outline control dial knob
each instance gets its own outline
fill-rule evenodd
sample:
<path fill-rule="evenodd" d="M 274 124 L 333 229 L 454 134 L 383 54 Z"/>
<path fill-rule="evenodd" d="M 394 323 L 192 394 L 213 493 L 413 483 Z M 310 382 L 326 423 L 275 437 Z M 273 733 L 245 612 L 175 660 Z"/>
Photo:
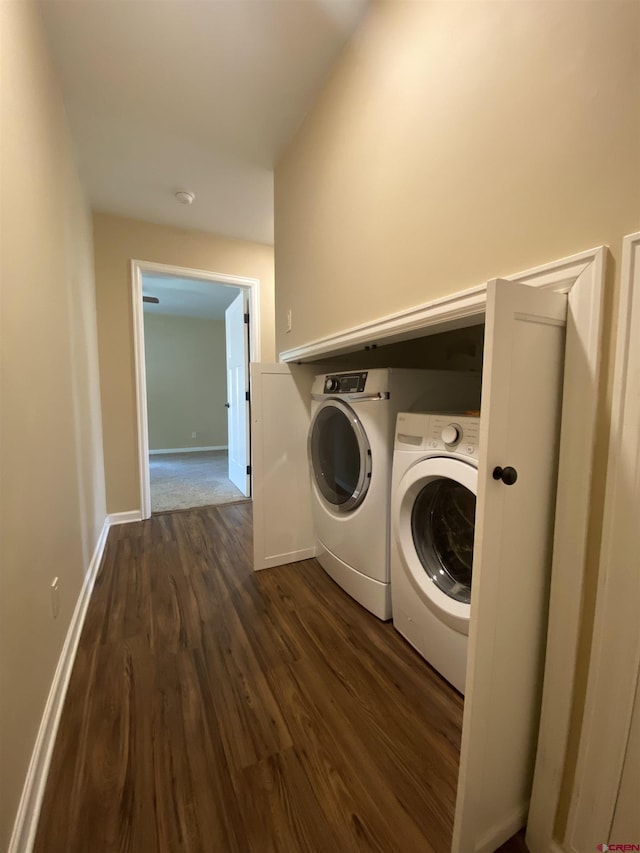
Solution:
<path fill-rule="evenodd" d="M 325 381 L 325 392 L 331 392 L 336 391 L 339 387 L 339 380 L 335 377 L 327 377 Z"/>
<path fill-rule="evenodd" d="M 441 436 L 443 442 L 448 445 L 452 445 L 459 441 L 461 434 L 460 428 L 455 424 L 449 424 L 442 429 Z"/>

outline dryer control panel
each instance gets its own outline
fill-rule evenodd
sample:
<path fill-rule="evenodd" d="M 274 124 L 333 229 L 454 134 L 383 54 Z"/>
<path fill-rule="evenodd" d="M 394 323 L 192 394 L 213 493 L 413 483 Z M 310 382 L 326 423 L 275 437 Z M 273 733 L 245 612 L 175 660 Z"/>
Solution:
<path fill-rule="evenodd" d="M 479 438 L 480 421 L 479 417 L 455 413 L 440 413 L 436 414 L 418 413 L 399 413 L 396 426 L 395 447 L 399 450 L 421 450 L 434 452 L 453 453 L 477 459 Z"/>
<path fill-rule="evenodd" d="M 363 392 L 365 389 L 368 372 L 363 370 L 362 372 L 331 374 L 327 375 L 324 380 L 324 393 L 333 393 L 337 394 L 344 393 L 356 393 Z"/>

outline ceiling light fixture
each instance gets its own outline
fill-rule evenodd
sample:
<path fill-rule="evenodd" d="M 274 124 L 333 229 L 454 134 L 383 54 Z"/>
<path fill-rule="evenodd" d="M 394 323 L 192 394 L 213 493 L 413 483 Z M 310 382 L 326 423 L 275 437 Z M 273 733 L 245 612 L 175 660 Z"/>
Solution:
<path fill-rule="evenodd" d="M 195 195 L 193 192 L 184 190 L 179 190 L 175 192 L 175 197 L 178 202 L 185 205 L 191 205 L 195 199 Z"/>

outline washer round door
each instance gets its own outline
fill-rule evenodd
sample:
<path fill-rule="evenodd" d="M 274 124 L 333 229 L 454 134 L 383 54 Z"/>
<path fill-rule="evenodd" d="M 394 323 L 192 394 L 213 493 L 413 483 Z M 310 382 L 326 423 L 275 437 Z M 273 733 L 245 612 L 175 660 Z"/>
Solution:
<path fill-rule="evenodd" d="M 325 503 L 333 510 L 339 513 L 347 513 L 356 509 L 364 499 L 369 486 L 371 474 L 371 452 L 367 437 L 359 418 L 351 407 L 336 399 L 328 399 L 319 406 L 311 423 L 308 442 L 308 450 L 313 479 L 318 492 Z"/>
<path fill-rule="evenodd" d="M 403 565 L 427 604 L 443 622 L 462 633 L 468 634 L 471 593 L 477 483 L 477 469 L 465 462 L 448 457 L 434 457 L 422 460 L 407 471 L 401 480 L 394 501 L 394 534 Z"/>

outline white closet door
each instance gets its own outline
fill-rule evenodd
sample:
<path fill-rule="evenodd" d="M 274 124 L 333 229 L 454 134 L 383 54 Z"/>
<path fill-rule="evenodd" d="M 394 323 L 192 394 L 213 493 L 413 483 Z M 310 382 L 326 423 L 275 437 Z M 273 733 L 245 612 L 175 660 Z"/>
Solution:
<path fill-rule="evenodd" d="M 456 853 L 492 852 L 526 822 L 534 763 L 542 682 L 552 544 L 567 302 L 567 296 L 497 279 L 488 285 L 475 545 L 468 658 L 459 781 L 452 850 Z M 518 478 L 511 486 L 493 476 L 495 468 L 514 468 Z"/>
<path fill-rule="evenodd" d="M 284 364 L 265 364 L 251 363 L 251 369 L 253 485 L 254 571 L 315 556 L 315 545 L 311 506 L 311 490 L 307 450 L 307 439 L 310 422 L 310 400 L 313 371 L 305 366 L 297 367 Z"/>

